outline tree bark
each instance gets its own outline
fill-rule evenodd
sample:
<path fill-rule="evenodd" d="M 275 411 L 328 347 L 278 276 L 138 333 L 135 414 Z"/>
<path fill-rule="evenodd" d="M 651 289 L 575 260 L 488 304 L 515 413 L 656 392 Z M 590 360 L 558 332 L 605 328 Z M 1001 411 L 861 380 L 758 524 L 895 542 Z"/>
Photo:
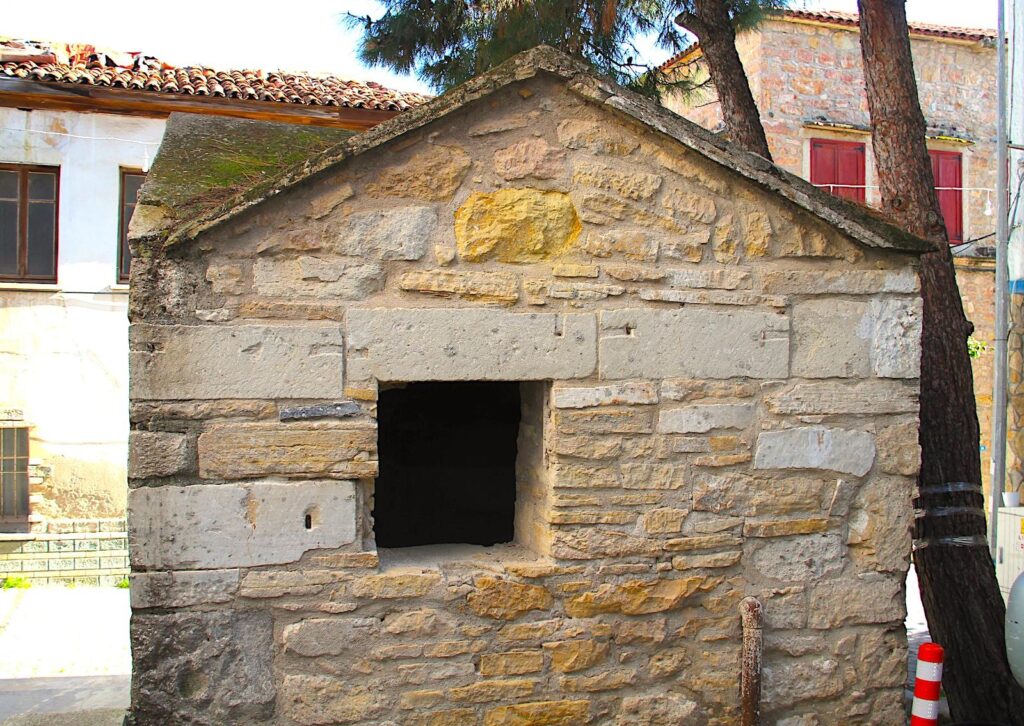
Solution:
<path fill-rule="evenodd" d="M 1024 692 L 1013 679 L 1005 656 L 1004 633 L 1005 610 L 987 544 L 981 481 L 979 434 L 971 366 L 966 343 L 973 327 L 965 318 L 926 146 L 926 125 L 919 101 L 906 19 L 905 0 L 859 0 L 861 45 L 874 151 L 884 212 L 908 231 L 935 242 L 936 250 L 921 256 L 921 284 L 923 307 L 919 443 L 921 447 L 920 495 L 915 505 L 927 514 L 916 519 L 914 559 L 931 637 L 946 649 L 943 683 L 953 719 L 1024 724 Z M 978 485 L 973 491 L 940 491 L 946 485 L 957 482 Z"/>
<path fill-rule="evenodd" d="M 706 62 L 711 80 L 716 89 L 724 121 L 733 141 L 750 151 L 767 159 L 772 159 L 757 107 L 735 45 L 735 32 L 729 12 L 723 0 L 693 0 L 691 12 L 682 12 L 677 21 L 696 35 Z"/>

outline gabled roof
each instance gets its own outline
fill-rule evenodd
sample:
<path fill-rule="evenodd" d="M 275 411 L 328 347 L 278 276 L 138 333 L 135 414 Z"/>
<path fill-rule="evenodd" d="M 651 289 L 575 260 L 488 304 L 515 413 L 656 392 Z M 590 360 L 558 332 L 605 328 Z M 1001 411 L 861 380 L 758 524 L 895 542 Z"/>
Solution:
<path fill-rule="evenodd" d="M 348 80 L 334 76 L 276 71 L 215 69 L 202 66 L 177 67 L 137 52 L 104 51 L 91 45 L 24 41 L 0 38 L 0 90 L 20 90 L 2 85 L 4 79 L 19 80 L 44 85 L 52 90 L 86 92 L 90 89 L 132 92 L 137 99 L 147 97 L 156 102 L 189 99 L 193 101 L 236 101 L 241 106 L 279 110 L 279 106 L 304 107 L 309 110 L 351 109 L 392 114 L 409 109 L 426 101 L 428 97 L 421 94 L 392 90 L 377 83 Z M 374 123 L 384 119 L 375 117 Z"/>
<path fill-rule="evenodd" d="M 360 134 L 354 136 L 257 185 L 216 208 L 181 223 L 159 224 L 159 219 L 168 217 L 166 209 L 142 216 L 155 224 L 133 224 L 132 236 L 136 241 L 169 245 L 186 242 L 274 196 L 347 160 L 358 156 L 465 107 L 512 84 L 543 73 L 562 80 L 568 89 L 613 113 L 624 116 L 673 139 L 707 159 L 824 220 L 866 246 L 920 253 L 932 249 L 932 244 L 893 226 L 866 208 L 824 192 L 804 180 L 682 118 L 655 102 L 594 73 L 589 67 L 552 48 L 543 46 L 519 54 L 501 65 L 428 102 Z M 144 186 L 139 207 L 162 204 L 160 199 L 149 198 Z"/>
<path fill-rule="evenodd" d="M 923 23 L 910 21 L 907 26 L 911 35 L 958 41 L 977 42 L 994 41 L 996 37 L 995 29 L 972 28 Z M 769 16 L 768 20 L 779 20 L 847 27 L 859 30 L 859 16 L 854 13 L 827 10 L 819 11 L 789 9 Z M 693 43 L 671 57 L 658 67 L 664 72 L 699 49 L 699 43 Z"/>

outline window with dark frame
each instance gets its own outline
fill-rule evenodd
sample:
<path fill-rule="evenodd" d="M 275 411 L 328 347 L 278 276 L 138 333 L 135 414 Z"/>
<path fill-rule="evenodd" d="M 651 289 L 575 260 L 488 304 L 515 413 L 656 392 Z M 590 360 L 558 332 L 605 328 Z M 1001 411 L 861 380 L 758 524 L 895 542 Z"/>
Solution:
<path fill-rule="evenodd" d="M 58 167 L 0 164 L 0 281 L 55 283 L 57 278 L 58 222 L 59 171 Z"/>
<path fill-rule="evenodd" d="M 28 515 L 29 491 L 28 471 L 29 455 L 29 429 L 25 427 L 0 427 L 0 517 L 5 518 L 24 517 Z"/>
<path fill-rule="evenodd" d="M 963 207 L 962 156 L 960 152 L 950 151 L 929 150 L 936 190 L 950 245 L 963 244 Z"/>
<path fill-rule="evenodd" d="M 145 172 L 121 169 L 119 220 L 118 275 L 118 283 L 128 283 L 130 274 L 131 253 L 128 243 L 128 227 L 135 209 L 139 191 L 145 179 Z"/>
<path fill-rule="evenodd" d="M 863 204 L 866 198 L 866 161 L 865 144 L 861 142 L 845 141 L 826 139 L 811 139 L 810 158 L 810 182 L 837 196 L 843 197 Z"/>

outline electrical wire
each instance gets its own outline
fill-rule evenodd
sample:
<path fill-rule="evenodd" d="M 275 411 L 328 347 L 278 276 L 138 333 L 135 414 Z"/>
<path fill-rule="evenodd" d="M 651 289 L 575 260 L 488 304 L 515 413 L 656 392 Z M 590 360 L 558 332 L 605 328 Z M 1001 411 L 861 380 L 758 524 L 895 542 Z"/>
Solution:
<path fill-rule="evenodd" d="M 159 146 L 161 141 L 152 142 L 114 137 L 87 136 L 62 132 L 25 128 L 0 127 L 0 131 L 19 132 L 58 136 L 78 139 L 98 141 L 109 141 L 138 144 L 146 146 Z"/>

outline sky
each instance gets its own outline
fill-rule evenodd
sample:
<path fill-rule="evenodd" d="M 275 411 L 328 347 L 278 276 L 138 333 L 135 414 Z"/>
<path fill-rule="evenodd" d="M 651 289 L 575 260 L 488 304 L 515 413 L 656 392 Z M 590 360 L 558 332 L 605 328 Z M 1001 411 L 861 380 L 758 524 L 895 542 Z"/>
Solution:
<path fill-rule="evenodd" d="M 271 5 L 251 0 L 174 0 L 170 3 L 144 2 L 111 5 L 108 12 L 95 4 L 72 0 L 50 0 L 42 5 L 29 2 L 8 2 L 0 15 L 0 37 L 91 43 L 101 47 L 129 51 L 141 51 L 177 65 L 200 64 L 222 69 L 255 68 L 327 73 L 357 80 L 371 80 L 399 90 L 430 91 L 413 76 L 399 76 L 384 69 L 363 67 L 357 59 L 359 31 L 348 29 L 340 20 L 344 13 L 376 16 L 382 12 L 382 4 L 368 0 L 291 0 Z M 996 27 L 996 0 L 907 0 L 908 18 L 922 22 L 977 27 Z M 792 7 L 856 12 L 856 0 L 795 0 Z M 656 65 L 671 54 L 647 42 L 638 43 L 644 61 Z M 260 11 L 263 6 L 274 7 L 273 11 Z"/>

